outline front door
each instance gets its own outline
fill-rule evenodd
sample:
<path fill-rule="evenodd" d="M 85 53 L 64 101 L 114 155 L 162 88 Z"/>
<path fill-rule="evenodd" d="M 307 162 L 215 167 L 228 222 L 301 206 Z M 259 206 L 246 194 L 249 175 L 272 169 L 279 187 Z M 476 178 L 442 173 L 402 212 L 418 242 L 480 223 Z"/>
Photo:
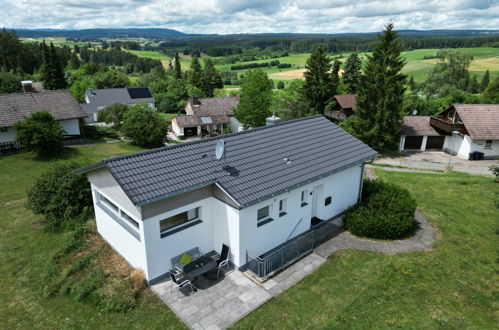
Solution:
<path fill-rule="evenodd" d="M 312 218 L 317 217 L 318 214 L 319 200 L 322 189 L 322 185 L 321 185 L 313 188 L 312 195 L 311 216 Z"/>

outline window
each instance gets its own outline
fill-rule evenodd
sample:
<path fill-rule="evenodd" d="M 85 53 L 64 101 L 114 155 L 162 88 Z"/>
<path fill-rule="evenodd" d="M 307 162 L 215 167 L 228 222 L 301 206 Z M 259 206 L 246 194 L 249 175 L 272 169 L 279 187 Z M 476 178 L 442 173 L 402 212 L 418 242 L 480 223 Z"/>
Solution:
<path fill-rule="evenodd" d="M 8 127 L 0 127 L 0 132 L 8 132 Z"/>
<path fill-rule="evenodd" d="M 287 214 L 286 211 L 286 199 L 283 199 L 279 201 L 279 217 L 281 217 Z"/>
<path fill-rule="evenodd" d="M 330 196 L 326 198 L 325 201 L 324 205 L 326 206 L 331 204 L 332 200 L 332 197 Z"/>
<path fill-rule="evenodd" d="M 115 204 L 110 201 L 105 197 L 99 194 L 99 200 L 107 207 L 112 210 L 116 213 L 118 214 L 119 213 L 119 209 L 118 208 Z"/>
<path fill-rule="evenodd" d="M 166 231 L 170 231 L 174 228 L 180 229 L 181 228 L 187 228 L 191 226 L 183 226 L 183 225 L 189 223 L 193 224 L 197 224 L 196 220 L 199 220 L 199 207 L 193 209 L 177 214 L 160 221 L 160 231 L 162 234 Z M 164 238 L 164 235 L 160 236 Z"/>
<path fill-rule="evenodd" d="M 273 219 L 269 217 L 270 212 L 270 208 L 269 206 L 265 206 L 265 207 L 258 209 L 257 214 L 257 227 L 258 227 L 267 223 L 273 220 Z"/>
<path fill-rule="evenodd" d="M 128 214 L 121 210 L 121 217 L 136 228 L 139 229 L 139 223 L 134 219 L 128 215 Z"/>
<path fill-rule="evenodd" d="M 492 142 L 494 141 L 490 140 L 486 140 L 485 145 L 485 149 L 491 149 L 492 147 Z"/>
<path fill-rule="evenodd" d="M 303 207 L 309 204 L 307 203 L 308 197 L 308 190 L 305 190 L 301 192 L 301 207 Z"/>

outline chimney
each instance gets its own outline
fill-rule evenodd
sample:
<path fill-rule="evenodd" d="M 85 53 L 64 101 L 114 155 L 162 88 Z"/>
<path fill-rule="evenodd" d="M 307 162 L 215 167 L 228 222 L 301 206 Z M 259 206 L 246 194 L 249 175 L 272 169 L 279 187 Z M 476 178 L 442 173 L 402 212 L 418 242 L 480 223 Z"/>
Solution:
<path fill-rule="evenodd" d="M 29 93 L 33 92 L 33 84 L 31 80 L 26 80 L 28 81 L 21 81 L 22 86 L 24 94 L 25 93 Z"/>
<path fill-rule="evenodd" d="M 273 115 L 270 117 L 266 118 L 266 126 L 270 126 L 275 124 L 281 122 L 281 118 L 278 117 L 274 115 Z"/>
<path fill-rule="evenodd" d="M 200 103 L 198 98 L 196 94 L 193 94 L 192 99 L 192 101 L 193 105 L 197 105 L 197 107 Z"/>

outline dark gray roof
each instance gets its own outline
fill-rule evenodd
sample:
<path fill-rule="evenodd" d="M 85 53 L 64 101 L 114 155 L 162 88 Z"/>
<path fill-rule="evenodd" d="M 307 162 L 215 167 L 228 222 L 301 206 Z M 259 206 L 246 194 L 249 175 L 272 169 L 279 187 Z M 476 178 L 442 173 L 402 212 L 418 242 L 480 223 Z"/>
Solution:
<path fill-rule="evenodd" d="M 111 105 L 115 103 L 129 104 L 149 103 L 153 103 L 154 99 L 151 94 L 148 88 L 112 88 L 110 89 L 90 89 L 86 91 L 85 96 L 89 101 L 89 105 L 86 106 L 85 110 L 89 113 L 96 112 L 97 108 Z M 146 96 L 151 96 L 142 98 L 136 96 Z"/>
<path fill-rule="evenodd" d="M 68 91 L 61 90 L 55 91 L 46 91 L 38 93 L 22 93 L 0 94 L 0 127 L 9 127 L 35 112 L 45 110 L 52 114 L 56 120 L 63 120 L 83 118 L 87 116 L 78 103 Z"/>
<path fill-rule="evenodd" d="M 188 101 L 191 107 L 193 113 L 192 114 L 200 117 L 205 116 L 215 116 L 219 115 L 232 116 L 234 115 L 233 110 L 239 103 L 240 99 L 240 96 L 235 96 L 229 97 L 199 98 L 196 104 L 191 97 Z"/>
<path fill-rule="evenodd" d="M 376 152 L 322 116 L 318 115 L 280 123 L 250 130 L 143 152 L 111 158 L 78 170 L 77 173 L 82 173 L 106 166 L 133 203 L 140 206 L 186 191 L 217 182 L 242 208 L 316 180 L 348 167 L 359 164 L 376 156 Z M 216 142 L 222 138 L 225 142 L 225 155 L 223 160 L 216 160 L 214 154 Z M 291 162 L 285 162 L 286 157 Z"/>

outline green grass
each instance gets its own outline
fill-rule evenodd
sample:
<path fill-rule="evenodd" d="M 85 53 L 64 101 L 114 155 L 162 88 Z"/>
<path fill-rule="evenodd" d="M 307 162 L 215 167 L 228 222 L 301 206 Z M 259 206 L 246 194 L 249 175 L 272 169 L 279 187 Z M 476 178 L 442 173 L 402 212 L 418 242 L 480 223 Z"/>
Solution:
<path fill-rule="evenodd" d="M 343 250 L 333 255 L 322 267 L 290 289 L 262 306 L 239 322 L 233 327 L 242 329 L 253 328 L 327 329 L 400 328 L 465 328 L 488 329 L 497 328 L 497 259 L 499 209 L 493 206 L 494 192 L 499 192 L 499 185 L 487 177 L 455 173 L 442 175 L 392 172 L 376 170 L 381 177 L 410 190 L 431 223 L 437 228 L 438 238 L 432 251 L 403 253 L 395 255 L 389 255 L 367 251 Z"/>
<path fill-rule="evenodd" d="M 168 113 L 158 112 L 158 113 L 161 117 L 169 122 L 170 122 L 173 117 L 181 115 L 177 113 Z"/>
<path fill-rule="evenodd" d="M 1 328 L 75 328 L 185 328 L 172 312 L 148 289 L 134 310 L 125 314 L 113 313 L 101 313 L 88 304 L 80 303 L 67 296 L 48 298 L 43 298 L 41 291 L 43 274 L 50 257 L 63 243 L 68 234 L 44 233 L 39 224 L 41 217 L 34 215 L 24 207 L 26 190 L 31 186 L 33 182 L 53 161 L 35 160 L 28 152 L 15 155 L 0 157 L 0 293 L 0 312 Z M 123 142 L 98 145 L 75 147 L 60 159 L 83 159 L 94 162 L 110 156 L 143 150 Z"/>

